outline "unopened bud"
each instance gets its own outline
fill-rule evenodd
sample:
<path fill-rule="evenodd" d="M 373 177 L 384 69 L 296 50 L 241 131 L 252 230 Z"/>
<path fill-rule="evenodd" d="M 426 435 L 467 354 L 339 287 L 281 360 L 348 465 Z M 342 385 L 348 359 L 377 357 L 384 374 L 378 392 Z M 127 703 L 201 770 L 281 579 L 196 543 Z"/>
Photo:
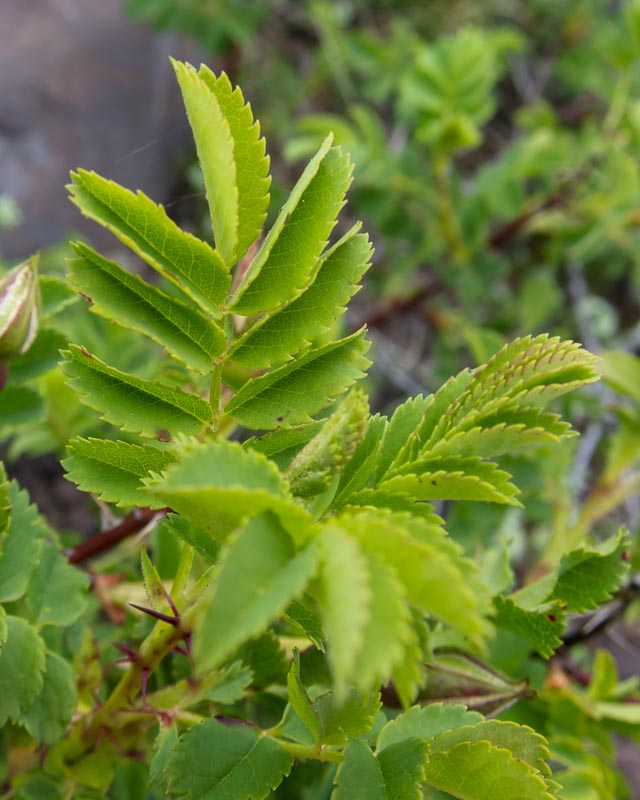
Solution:
<path fill-rule="evenodd" d="M 6 273 L 0 280 L 0 359 L 6 359 L 27 351 L 36 336 L 38 326 L 39 306 L 39 287 L 37 275 L 37 256 L 35 256 Z"/>

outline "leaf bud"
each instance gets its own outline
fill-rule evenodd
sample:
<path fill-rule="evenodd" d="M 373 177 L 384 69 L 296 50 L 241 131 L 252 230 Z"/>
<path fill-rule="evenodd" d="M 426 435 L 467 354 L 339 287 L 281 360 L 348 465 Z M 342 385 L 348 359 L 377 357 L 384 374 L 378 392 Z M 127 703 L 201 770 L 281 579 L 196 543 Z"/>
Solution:
<path fill-rule="evenodd" d="M 39 287 L 37 273 L 37 257 L 34 256 L 5 274 L 0 280 L 0 359 L 6 359 L 27 351 L 36 336 L 38 326 L 39 308 Z"/>

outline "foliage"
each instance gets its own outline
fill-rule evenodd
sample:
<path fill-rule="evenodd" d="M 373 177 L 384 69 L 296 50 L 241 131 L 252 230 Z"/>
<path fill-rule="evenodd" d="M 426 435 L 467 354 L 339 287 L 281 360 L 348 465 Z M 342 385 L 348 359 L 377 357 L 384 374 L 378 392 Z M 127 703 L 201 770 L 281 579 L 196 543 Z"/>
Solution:
<path fill-rule="evenodd" d="M 122 554 L 111 572 L 97 573 L 92 594 L 84 573 L 69 564 L 57 537 L 13 481 L 0 483 L 0 717 L 8 763 L 3 767 L 9 796 L 251 798 L 294 796 L 301 785 L 311 797 L 345 797 L 572 798 L 584 786 L 603 786 L 612 798 L 620 786 L 610 767 L 612 732 L 637 736 L 635 708 L 623 701 L 637 690 L 621 683 L 603 655 L 587 692 L 576 690 L 543 662 L 561 647 L 567 613 L 598 607 L 623 588 L 629 568 L 630 538 L 624 529 L 599 543 L 590 537 L 590 517 L 555 532 L 543 559 L 519 585 L 493 542 L 475 554 L 454 539 L 434 505 L 520 509 L 523 495 L 509 470 L 522 449 L 541 462 L 553 458 L 575 433 L 547 404 L 598 379 L 597 358 L 575 343 L 545 334 L 515 338 L 475 369 L 464 368 L 430 395 L 409 398 L 388 416 L 371 413 L 361 382 L 369 366 L 366 327 L 347 334 L 337 323 L 369 265 L 372 249 L 360 226 L 338 225 L 353 170 L 347 154 L 325 138 L 257 247 L 252 246 L 267 216 L 270 186 L 265 144 L 249 107 L 225 75 L 174 63 L 201 164 L 214 245 L 185 232 L 148 198 L 83 169 L 72 175 L 69 194 L 83 213 L 108 229 L 159 275 L 154 284 L 78 242 L 68 265 L 68 283 L 90 305 L 101 331 L 120 330 L 101 339 L 78 310 L 61 363 L 67 386 L 88 410 L 68 442 L 64 465 L 77 487 L 154 524 L 137 568 Z M 28 387 L 57 377 L 56 369 L 25 369 L 30 350 L 12 360 L 21 378 L 5 390 L 31 392 L 35 402 L 49 395 Z M 42 300 L 42 319 L 71 301 L 67 286 L 54 282 Z M 446 150 L 451 136 L 426 120 L 423 132 Z M 472 124 L 481 124 L 489 110 L 472 100 L 467 111 Z"/>

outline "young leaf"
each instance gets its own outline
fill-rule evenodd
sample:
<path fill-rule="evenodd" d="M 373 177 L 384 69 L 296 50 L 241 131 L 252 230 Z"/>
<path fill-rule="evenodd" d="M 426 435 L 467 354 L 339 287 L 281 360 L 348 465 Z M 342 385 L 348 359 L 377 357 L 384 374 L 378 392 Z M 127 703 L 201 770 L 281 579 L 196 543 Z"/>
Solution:
<path fill-rule="evenodd" d="M 67 383 L 80 395 L 81 402 L 103 414 L 102 418 L 125 431 L 136 432 L 151 438 L 166 438 L 166 434 L 174 435 L 178 433 L 198 434 L 211 419 L 211 410 L 209 404 L 199 396 L 160 384 L 156 381 L 147 381 L 109 366 L 83 348 L 71 345 L 69 350 L 63 352 L 65 359 L 61 367 L 69 379 Z"/>
<path fill-rule="evenodd" d="M 366 234 L 355 235 L 360 227 L 359 223 L 323 256 L 313 283 L 298 297 L 283 307 L 266 315 L 248 330 L 229 351 L 228 357 L 241 366 L 254 369 L 266 368 L 288 360 L 297 352 L 306 348 L 323 332 L 327 330 L 346 309 L 345 305 L 359 289 L 358 282 L 368 267 L 372 249 Z"/>
<path fill-rule="evenodd" d="M 74 248 L 79 257 L 68 260 L 69 277 L 76 289 L 92 301 L 91 310 L 101 316 L 144 334 L 164 347 L 173 356 L 191 368 L 203 374 L 208 374 L 211 370 L 213 360 L 223 351 L 226 339 L 222 329 L 191 306 L 172 298 L 140 278 L 125 271 L 114 262 L 106 259 L 85 245 L 77 243 Z"/>
<path fill-rule="evenodd" d="M 317 259 L 325 247 L 339 212 L 344 204 L 344 197 L 351 181 L 352 169 L 349 159 L 339 148 L 331 148 L 331 137 L 328 137 L 316 155 L 309 163 L 279 214 L 232 299 L 231 309 L 235 314 L 249 315 L 272 310 L 294 299 L 310 283 Z"/>
<path fill-rule="evenodd" d="M 181 539 L 192 547 L 210 563 L 217 563 L 220 545 L 209 532 L 198 526 L 186 518 L 175 514 L 170 514 L 160 522 L 159 529 L 162 528 L 168 533 Z"/>
<path fill-rule="evenodd" d="M 384 492 L 409 494 L 419 500 L 434 500 L 439 499 L 493 502 L 515 506 L 521 505 L 515 496 L 520 492 L 510 481 L 511 476 L 491 462 L 485 462 L 476 457 L 453 457 L 430 457 L 407 463 L 380 483 L 379 488 Z"/>
<path fill-rule="evenodd" d="M 38 626 L 49 625 L 68 626 L 75 622 L 85 611 L 87 604 L 88 579 L 84 573 L 70 565 L 67 558 L 50 541 L 44 541 L 42 545 L 39 562 L 31 577 L 27 598 L 27 606 L 34 621 Z"/>
<path fill-rule="evenodd" d="M 333 503 L 334 507 L 338 508 L 351 500 L 354 494 L 362 490 L 371 482 L 378 463 L 380 448 L 387 425 L 387 419 L 377 414 L 369 419 L 366 431 L 356 450 L 344 469 L 341 476 Z"/>
<path fill-rule="evenodd" d="M 354 670 L 358 652 L 363 645 L 365 631 L 370 615 L 371 594 L 368 561 L 355 540 L 337 526 L 326 526 L 319 539 L 322 549 L 321 597 L 320 604 L 324 627 L 328 638 L 328 653 L 338 693 L 342 696 L 348 683 L 357 680 Z"/>
<path fill-rule="evenodd" d="M 265 630 L 275 617 L 283 612 L 292 599 L 300 595 L 317 567 L 317 549 L 312 545 L 296 554 L 292 540 L 273 514 L 264 514 L 253 518 L 230 545 L 221 566 L 213 594 L 206 607 L 199 635 L 194 638 L 194 652 L 199 670 L 203 672 L 216 666 L 232 651 L 249 638 Z"/>
<path fill-rule="evenodd" d="M 394 462 L 401 451 L 418 428 L 424 417 L 430 402 L 431 398 L 425 398 L 422 394 L 409 399 L 396 408 L 385 429 L 382 441 L 380 455 L 377 461 L 376 476 L 376 483 L 380 480 Z"/>
<path fill-rule="evenodd" d="M 194 726 L 182 736 L 167 762 L 165 771 L 169 793 L 182 796 L 187 800 L 261 800 L 280 784 L 284 776 L 288 774 L 293 764 L 293 757 L 275 741 L 248 726 L 226 726 L 215 720 L 206 720 L 202 723 Z"/>
<path fill-rule="evenodd" d="M 162 275 L 176 284 L 184 293 L 214 316 L 218 316 L 230 282 L 228 269 L 219 254 L 203 241 L 181 230 L 167 215 L 162 206 L 156 204 L 141 192 L 136 194 L 92 172 L 81 170 L 72 174 L 72 183 L 68 186 L 72 200 L 84 214 L 104 226 Z"/>
<path fill-rule="evenodd" d="M 562 603 L 558 601 L 542 605 L 533 610 L 526 610 L 509 598 L 498 595 L 493 599 L 496 615 L 494 622 L 497 626 L 521 637 L 532 644 L 538 653 L 545 658 L 550 658 L 553 654 L 562 644 L 560 637 L 564 631 L 566 614 Z"/>
<path fill-rule="evenodd" d="M 8 614 L 5 621 L 7 629 L 7 639 L 0 649 L 0 726 L 4 726 L 8 720 L 17 721 L 22 713 L 31 706 L 36 697 L 42 690 L 44 682 L 45 660 L 44 643 L 33 628 L 23 619 Z"/>
<path fill-rule="evenodd" d="M 228 120 L 222 110 L 215 94 L 191 65 L 172 60 L 194 138 L 203 176 L 217 251 L 227 265 L 232 265 L 238 245 L 239 211 L 239 196 L 236 173 L 236 160 L 234 156 L 234 142 Z"/>
<path fill-rule="evenodd" d="M 226 405 L 224 412 L 249 429 L 273 429 L 285 424 L 293 426 L 310 422 L 311 416 L 325 408 L 356 381 L 363 377 L 370 363 L 365 355 L 369 347 L 363 329 L 341 340 L 322 346 L 279 368 L 247 382 Z"/>
<path fill-rule="evenodd" d="M 241 259 L 260 234 L 265 221 L 269 202 L 269 188 L 271 180 L 269 173 L 269 157 L 265 155 L 265 139 L 260 137 L 260 126 L 258 121 L 254 121 L 250 105 L 245 103 L 240 87 L 233 89 L 225 72 L 216 77 L 205 65 L 201 65 L 198 74 L 215 96 L 228 124 L 232 139 L 238 192 L 238 218 L 237 245 L 233 260 Z M 230 204 L 230 196 L 224 196 L 224 202 Z"/>
<path fill-rule="evenodd" d="M 426 782 L 431 786 L 446 792 L 461 800 L 485 800 L 489 798 L 500 798 L 500 800 L 553 800 L 546 783 L 539 773 L 524 762 L 517 759 L 507 750 L 492 746 L 488 740 L 472 743 L 465 742 L 457 745 L 448 751 L 431 754 L 427 759 L 425 769 Z"/>
<path fill-rule="evenodd" d="M 21 721 L 35 740 L 39 743 L 49 746 L 54 745 L 64 734 L 77 705 L 76 676 L 70 664 L 56 653 L 48 652 L 45 655 L 45 667 L 43 688 L 31 706 L 22 714 Z"/>
<path fill-rule="evenodd" d="M 475 638 L 486 635 L 490 629 L 483 615 L 483 601 L 473 589 L 473 582 L 470 578 L 468 562 L 457 552 L 442 548 L 438 542 L 429 542 L 427 532 L 422 536 L 420 532 L 424 526 L 431 527 L 419 518 L 406 515 L 363 510 L 343 514 L 335 521 L 358 540 L 364 551 L 374 554 L 384 562 L 394 568 L 412 603 L 450 623 L 469 636 Z"/>
<path fill-rule="evenodd" d="M 336 410 L 325 422 L 321 431 L 302 448 L 292 460 L 285 474 L 295 496 L 308 497 L 319 494 L 330 486 L 336 475 L 354 452 L 366 428 L 369 415 L 369 407 L 367 398 L 363 393 L 355 391 L 346 397 Z"/>
<path fill-rule="evenodd" d="M 629 570 L 628 554 L 630 546 L 629 534 L 622 528 L 616 535 L 603 542 L 592 547 L 575 550 L 563 557 L 558 570 L 558 578 L 550 599 L 561 599 L 569 612 L 579 613 L 596 608 L 610 599 L 612 594 L 621 586 Z"/>
<path fill-rule="evenodd" d="M 386 724 L 381 730 L 377 740 L 376 747 L 378 752 L 395 743 L 414 737 L 425 740 L 433 738 L 446 731 L 463 726 L 473 725 L 484 720 L 482 715 L 474 711 L 469 711 L 464 705 L 433 703 L 423 707 L 415 706 Z"/>
<path fill-rule="evenodd" d="M 175 456 L 166 450 L 161 450 L 155 447 L 130 444 L 126 442 L 92 438 L 88 439 L 76 438 L 70 441 L 67 447 L 67 457 L 61 462 L 67 473 L 66 478 L 73 482 L 83 491 L 93 493 L 104 502 L 114 503 L 119 507 L 132 507 L 147 505 L 153 508 L 162 508 L 163 504 L 141 493 L 142 483 L 141 479 L 146 477 L 152 472 L 160 472 L 175 461 Z"/>
<path fill-rule="evenodd" d="M 161 476 L 154 476 L 143 481 L 150 495 L 181 514 L 220 541 L 246 518 L 270 510 L 280 516 L 286 526 L 290 526 L 297 536 L 303 537 L 311 519 L 301 506 L 294 502 L 287 485 L 277 467 L 266 457 L 241 445 L 221 440 L 204 444 L 188 443 L 182 447 L 178 462 L 168 467 Z"/>

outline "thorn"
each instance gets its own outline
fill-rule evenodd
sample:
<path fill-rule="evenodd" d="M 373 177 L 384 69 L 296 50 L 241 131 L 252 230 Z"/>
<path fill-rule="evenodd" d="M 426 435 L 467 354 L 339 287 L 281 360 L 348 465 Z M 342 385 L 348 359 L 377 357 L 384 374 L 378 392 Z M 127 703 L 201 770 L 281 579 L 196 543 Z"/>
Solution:
<path fill-rule="evenodd" d="M 170 625 L 177 626 L 179 622 L 179 618 L 174 617 L 170 616 L 149 608 L 138 605 L 134 603 L 129 603 L 130 606 L 157 619 L 165 622 Z"/>
<path fill-rule="evenodd" d="M 176 652 L 181 654 L 185 656 L 185 657 L 189 657 L 189 652 L 184 648 L 180 646 L 176 646 L 173 648 L 173 652 Z"/>
<path fill-rule="evenodd" d="M 120 659 L 118 663 L 127 662 L 134 663 L 137 659 L 137 653 L 125 644 L 114 643 L 114 647 L 121 652 L 127 657 L 123 659 Z"/>
<path fill-rule="evenodd" d="M 176 621 L 179 621 L 180 615 L 174 602 L 167 590 L 163 586 L 165 596 L 168 603 L 174 615 Z"/>
<path fill-rule="evenodd" d="M 183 639 L 187 653 L 188 657 L 192 657 L 192 637 L 191 633 L 185 633 Z"/>

